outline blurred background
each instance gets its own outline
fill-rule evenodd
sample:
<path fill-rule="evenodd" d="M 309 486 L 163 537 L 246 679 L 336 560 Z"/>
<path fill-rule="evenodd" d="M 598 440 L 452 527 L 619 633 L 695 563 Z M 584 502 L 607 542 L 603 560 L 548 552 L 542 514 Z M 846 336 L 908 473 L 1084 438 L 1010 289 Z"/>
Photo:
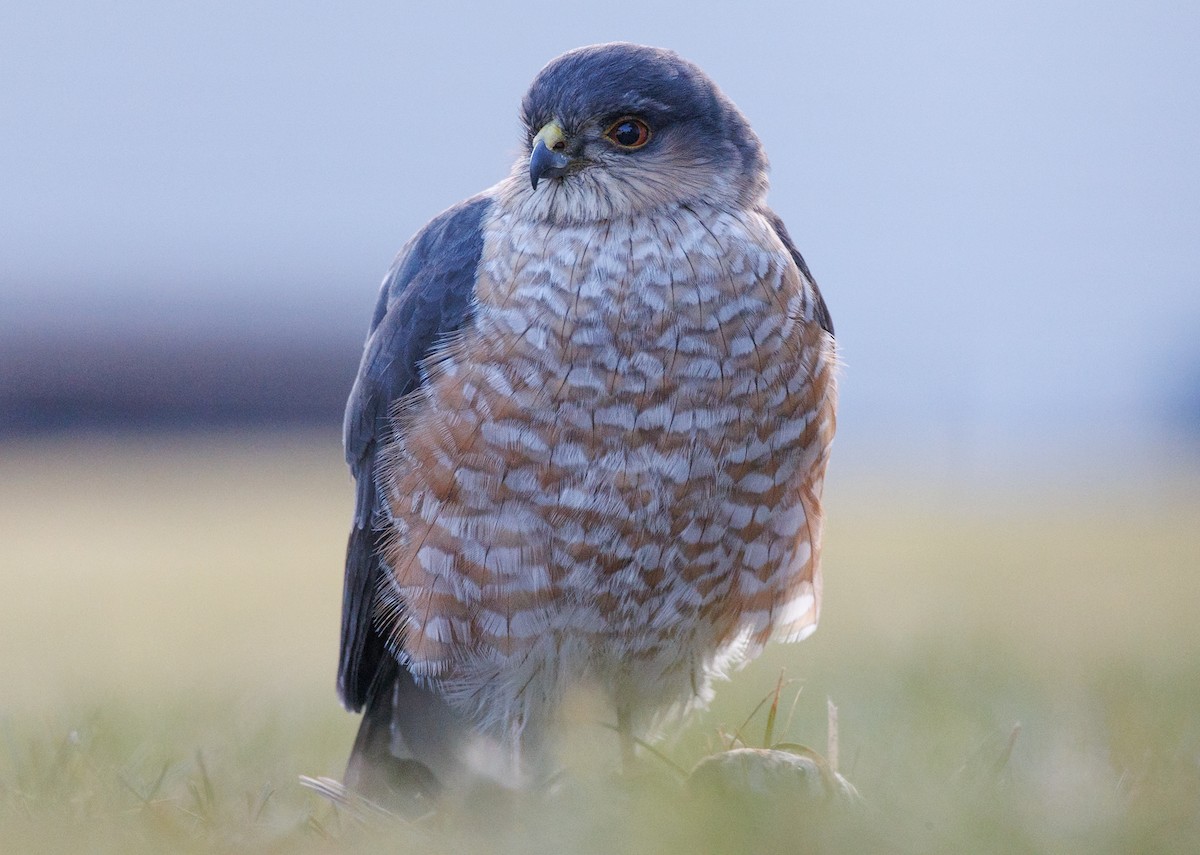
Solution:
<path fill-rule="evenodd" d="M 335 426 L 379 281 L 402 242 L 432 215 L 503 177 L 518 145 L 517 105 L 531 77 L 555 54 L 581 44 L 622 38 L 672 47 L 708 70 L 749 116 L 773 159 L 772 205 L 783 215 L 829 299 L 846 364 L 838 466 L 896 461 L 958 473 L 977 467 L 1035 474 L 1049 464 L 1142 466 L 1147 449 L 1200 446 L 1200 58 L 1200 10 L 1184 2 L 840 3 L 662 3 L 474 5 L 459 3 L 51 2 L 7 7 L 0 19 L 0 428 L 6 437 L 87 431 L 258 426 Z"/>
<path fill-rule="evenodd" d="M 196 722 L 197 710 L 286 709 L 309 729 L 304 752 L 287 726 L 243 774 L 337 773 L 355 722 L 338 710 L 333 690 L 343 542 L 352 500 L 340 449 L 340 420 L 379 283 L 400 245 L 434 214 L 503 177 L 520 143 L 516 109 L 530 79 L 555 54 L 586 43 L 626 39 L 673 48 L 708 71 L 750 118 L 773 162 L 771 205 L 783 216 L 830 304 L 844 364 L 838 438 L 827 485 L 826 602 L 821 633 L 743 673 L 723 703 L 738 717 L 788 668 L 814 688 L 809 732 L 822 726 L 824 692 L 839 698 L 853 777 L 875 799 L 910 788 L 912 763 L 942 773 L 1024 720 L 1022 809 L 1062 808 L 1028 845 L 1035 851 L 1126 814 L 1110 800 L 1167 763 L 1173 793 L 1200 794 L 1199 698 L 1200 482 L 1200 6 L 1192 2 L 1032 0 L 987 4 L 949 2 L 646 2 L 489 4 L 384 2 L 47 2 L 0 9 L 0 717 L 22 742 L 53 741 L 104 709 L 143 728 L 126 755 L 108 742 L 112 763 L 152 779 L 166 745 L 231 745 L 229 733 Z M 173 730 L 144 709 L 176 708 Z M 65 784 L 62 804 L 87 803 Z"/>

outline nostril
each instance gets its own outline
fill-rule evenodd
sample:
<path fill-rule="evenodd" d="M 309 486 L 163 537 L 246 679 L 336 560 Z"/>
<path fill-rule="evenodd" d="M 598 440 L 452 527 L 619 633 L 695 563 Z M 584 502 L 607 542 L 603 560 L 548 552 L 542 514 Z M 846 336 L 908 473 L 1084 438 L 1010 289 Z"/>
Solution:
<path fill-rule="evenodd" d="M 553 150 L 558 151 L 562 151 L 566 148 L 566 144 L 564 140 L 559 140 L 552 146 Z"/>

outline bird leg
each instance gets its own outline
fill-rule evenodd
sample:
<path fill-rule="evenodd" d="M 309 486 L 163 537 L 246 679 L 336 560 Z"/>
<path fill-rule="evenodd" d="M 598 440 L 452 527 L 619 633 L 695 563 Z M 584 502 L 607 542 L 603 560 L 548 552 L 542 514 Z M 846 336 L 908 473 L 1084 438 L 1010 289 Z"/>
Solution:
<path fill-rule="evenodd" d="M 620 703 L 617 707 L 617 728 L 621 751 L 623 772 L 627 777 L 632 774 L 635 760 L 634 753 L 635 743 L 632 730 L 631 715 L 628 707 Z"/>

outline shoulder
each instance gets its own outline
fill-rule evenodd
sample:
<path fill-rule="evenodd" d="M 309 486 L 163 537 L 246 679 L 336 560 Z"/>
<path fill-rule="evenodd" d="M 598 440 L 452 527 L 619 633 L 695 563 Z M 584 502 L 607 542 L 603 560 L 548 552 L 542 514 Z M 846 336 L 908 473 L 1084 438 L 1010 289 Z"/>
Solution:
<path fill-rule="evenodd" d="M 758 210 L 766 220 L 774 234 L 783 245 L 791 257 L 804 281 L 813 294 L 813 309 L 815 318 L 830 336 L 834 336 L 834 328 L 830 312 L 813 275 L 800 252 L 793 241 L 781 217 L 769 208 L 763 206 Z"/>
<path fill-rule="evenodd" d="M 462 290 L 473 283 L 474 272 L 483 249 L 483 223 L 495 203 L 492 193 L 483 193 L 463 201 L 434 217 L 404 245 L 385 278 L 371 324 L 372 332 L 378 326 L 389 309 L 409 291 L 415 288 L 430 292 L 427 296 L 435 296 L 437 292 Z"/>

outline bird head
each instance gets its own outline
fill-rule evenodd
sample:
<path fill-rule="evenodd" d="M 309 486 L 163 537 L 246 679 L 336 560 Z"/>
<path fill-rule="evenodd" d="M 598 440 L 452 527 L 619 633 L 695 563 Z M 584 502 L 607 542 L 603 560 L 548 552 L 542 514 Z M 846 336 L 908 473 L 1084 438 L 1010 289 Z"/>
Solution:
<path fill-rule="evenodd" d="M 626 43 L 612 43 L 579 48 L 552 60 L 535 78 L 522 103 L 521 116 L 526 132 L 526 147 L 515 166 L 513 178 L 522 177 L 529 203 L 546 219 L 578 221 L 598 220 L 706 200 L 752 204 L 765 193 L 767 161 L 761 145 L 744 116 L 701 69 L 670 51 Z"/>

